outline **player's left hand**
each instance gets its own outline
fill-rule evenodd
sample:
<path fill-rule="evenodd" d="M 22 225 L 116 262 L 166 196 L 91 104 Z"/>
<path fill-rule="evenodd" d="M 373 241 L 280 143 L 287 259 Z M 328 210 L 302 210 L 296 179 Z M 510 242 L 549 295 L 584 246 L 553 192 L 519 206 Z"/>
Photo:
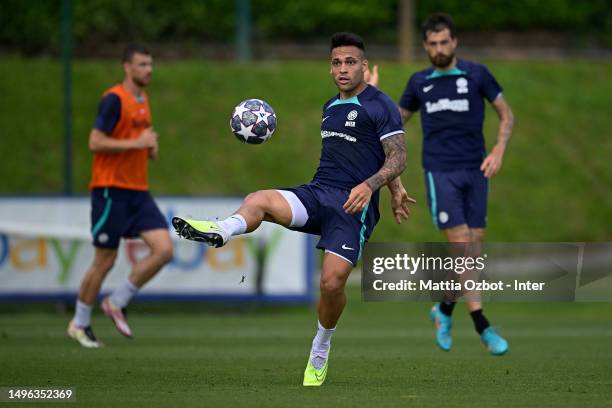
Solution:
<path fill-rule="evenodd" d="M 391 197 L 391 205 L 395 220 L 397 224 L 401 224 L 402 220 L 407 220 L 410 214 L 410 210 L 409 205 L 417 203 L 415 199 L 409 196 L 403 186 L 400 186 L 400 188 L 394 191 Z"/>
<path fill-rule="evenodd" d="M 373 192 L 370 186 L 365 182 L 363 182 L 352 189 L 347 200 L 343 206 L 346 213 L 350 214 L 354 214 L 364 210 L 371 198 Z"/>
<path fill-rule="evenodd" d="M 485 159 L 481 165 L 480 170 L 484 172 L 485 177 L 490 178 L 496 175 L 502 167 L 503 157 L 505 149 L 502 145 L 495 145 L 489 154 Z"/>

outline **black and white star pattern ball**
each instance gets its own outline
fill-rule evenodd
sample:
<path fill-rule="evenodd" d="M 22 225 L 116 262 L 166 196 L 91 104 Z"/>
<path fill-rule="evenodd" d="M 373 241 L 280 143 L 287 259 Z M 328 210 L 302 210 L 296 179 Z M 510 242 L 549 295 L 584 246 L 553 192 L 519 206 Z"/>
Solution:
<path fill-rule="evenodd" d="M 243 101 L 235 107 L 232 113 L 230 121 L 230 126 L 233 133 L 237 139 L 244 143 L 255 144 L 261 144 L 270 138 L 276 129 L 276 116 L 272 107 L 264 101 L 259 99 L 248 99 Z"/>

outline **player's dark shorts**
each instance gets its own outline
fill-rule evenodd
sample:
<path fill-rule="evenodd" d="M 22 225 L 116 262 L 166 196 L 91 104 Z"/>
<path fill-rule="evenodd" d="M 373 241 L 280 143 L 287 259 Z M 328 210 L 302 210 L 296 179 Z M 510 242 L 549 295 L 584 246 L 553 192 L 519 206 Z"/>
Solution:
<path fill-rule="evenodd" d="M 322 184 L 315 182 L 311 182 L 294 188 L 286 188 L 282 190 L 294 193 L 306 209 L 307 215 L 296 221 L 296 225 L 291 225 L 289 229 L 321 236 L 317 248 L 333 253 L 356 265 L 360 257 L 365 243 L 370 237 L 379 218 L 379 214 L 376 203 L 371 202 L 363 211 L 355 214 L 347 214 L 343 208 L 351 191 Z M 293 212 L 295 213 L 294 205 L 290 202 Z"/>
<path fill-rule="evenodd" d="M 162 228 L 167 229 L 168 224 L 149 192 L 132 190 L 111 187 L 93 188 L 91 194 L 91 202 L 92 206 L 91 215 L 93 244 L 97 247 L 114 249 L 118 247 L 121 238 L 132 238 L 137 237 L 144 231 Z"/>
<path fill-rule="evenodd" d="M 480 169 L 463 169 L 447 171 L 425 171 L 425 181 L 427 192 L 428 203 L 434 225 L 440 229 L 448 229 L 459 225 L 466 224 L 471 228 L 485 228 L 487 216 L 488 180 Z"/>

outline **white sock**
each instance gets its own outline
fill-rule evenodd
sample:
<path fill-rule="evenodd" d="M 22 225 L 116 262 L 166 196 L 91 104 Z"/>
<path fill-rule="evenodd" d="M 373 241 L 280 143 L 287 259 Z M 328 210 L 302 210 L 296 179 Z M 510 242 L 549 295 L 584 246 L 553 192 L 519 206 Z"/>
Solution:
<path fill-rule="evenodd" d="M 246 222 L 242 215 L 238 214 L 235 214 L 223 220 L 218 222 L 219 226 L 220 226 L 231 236 L 243 234 L 246 232 L 247 226 Z"/>
<path fill-rule="evenodd" d="M 110 299 L 113 305 L 121 309 L 127 306 L 135 294 L 138 292 L 139 288 L 132 284 L 129 279 L 127 279 L 114 290 L 110 296 Z"/>
<path fill-rule="evenodd" d="M 313 365 L 317 370 L 323 367 L 328 357 L 331 344 L 331 337 L 335 330 L 335 327 L 331 329 L 327 329 L 322 326 L 320 322 L 318 322 L 318 328 L 317 333 L 313 340 L 311 352 L 310 357 Z"/>
<path fill-rule="evenodd" d="M 92 305 L 88 305 L 84 303 L 79 300 L 77 300 L 75 309 L 75 313 L 73 321 L 76 326 L 83 328 L 90 326 L 91 322 L 91 314 L 93 306 Z"/>

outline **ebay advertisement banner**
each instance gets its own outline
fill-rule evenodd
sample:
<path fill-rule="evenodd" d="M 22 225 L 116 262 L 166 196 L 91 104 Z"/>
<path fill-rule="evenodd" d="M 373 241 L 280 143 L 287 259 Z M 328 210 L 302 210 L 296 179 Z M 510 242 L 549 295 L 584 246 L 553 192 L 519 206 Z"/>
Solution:
<path fill-rule="evenodd" d="M 175 253 L 174 259 L 140 292 L 139 299 L 263 300 L 268 301 L 307 302 L 312 300 L 311 278 L 314 266 L 314 241 L 311 236 L 291 231 L 271 223 L 265 223 L 254 233 L 235 237 L 223 248 L 214 248 L 177 238 L 172 231 Z M 90 233 L 90 206 L 88 197 L 62 198 L 48 197 L 40 198 L 0 197 L 0 299 L 26 300 L 30 299 L 73 298 L 76 294 L 82 277 L 91 262 L 94 253 Z M 239 198 L 207 198 L 163 197 L 155 200 L 169 221 L 175 214 L 201 218 L 226 217 L 241 204 Z M 106 278 L 102 291 L 109 292 L 128 275 L 134 262 L 147 254 L 148 249 L 142 240 L 123 240 L 115 266 Z"/>

